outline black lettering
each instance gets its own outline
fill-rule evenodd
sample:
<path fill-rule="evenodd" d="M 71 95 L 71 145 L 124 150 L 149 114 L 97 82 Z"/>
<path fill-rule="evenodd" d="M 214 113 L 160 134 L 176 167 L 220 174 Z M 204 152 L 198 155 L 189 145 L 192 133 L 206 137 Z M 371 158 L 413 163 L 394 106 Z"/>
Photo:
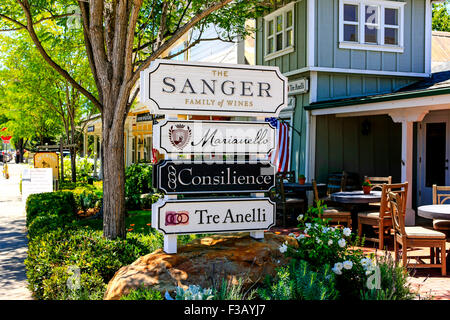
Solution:
<path fill-rule="evenodd" d="M 222 83 L 221 88 L 222 92 L 226 95 L 233 95 L 235 90 L 234 83 L 233 81 L 227 80 Z M 231 93 L 229 93 L 225 92 L 225 84 L 227 83 L 231 83 L 233 86 L 228 87 L 231 89 Z"/>
<path fill-rule="evenodd" d="M 181 93 L 185 93 L 185 90 L 188 86 L 190 90 L 191 92 L 189 93 L 195 94 L 196 94 L 196 93 L 193 88 L 191 83 L 190 83 L 189 79 L 186 79 L 186 81 L 184 85 L 183 90 L 182 89 Z"/>
<path fill-rule="evenodd" d="M 254 82 L 245 81 L 240 82 L 242 83 L 242 91 L 241 96 L 253 96 L 253 92 L 251 92 L 251 87 L 247 87 L 246 84 L 248 84 L 252 85 L 253 83 Z M 249 91 L 249 94 L 246 94 L 246 91 Z"/>
<path fill-rule="evenodd" d="M 162 91 L 168 93 L 173 93 L 175 90 L 175 85 L 171 83 L 168 82 L 168 80 L 172 80 L 173 82 L 174 83 L 175 83 L 175 79 L 174 78 L 166 77 L 163 79 L 163 83 L 171 88 L 171 90 L 165 90 L 163 87 Z"/>
<path fill-rule="evenodd" d="M 203 89 L 202 94 L 206 94 L 205 89 L 206 86 L 212 94 L 215 94 L 215 86 L 216 80 L 212 80 L 212 85 L 213 83 L 212 87 L 205 81 L 207 80 L 202 79 L 201 80 L 203 84 Z"/>
<path fill-rule="evenodd" d="M 259 86 L 259 92 L 258 96 L 261 97 L 263 96 L 262 93 L 264 90 L 266 93 L 266 97 L 271 97 L 270 93 L 269 92 L 269 91 L 271 87 L 269 83 L 263 82 L 258 82 Z M 264 89 L 263 86 L 263 85 L 266 85 Z"/>

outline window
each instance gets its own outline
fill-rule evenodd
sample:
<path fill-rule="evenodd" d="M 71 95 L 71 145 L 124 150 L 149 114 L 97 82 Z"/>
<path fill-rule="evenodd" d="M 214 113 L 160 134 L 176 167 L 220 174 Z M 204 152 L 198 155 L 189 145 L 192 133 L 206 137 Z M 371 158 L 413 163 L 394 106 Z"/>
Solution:
<path fill-rule="evenodd" d="M 290 53 L 294 51 L 294 8 L 295 2 L 292 2 L 284 7 L 279 9 L 264 17 L 265 29 L 265 59 L 266 61 L 282 55 Z"/>
<path fill-rule="evenodd" d="M 339 48 L 399 52 L 403 52 L 403 13 L 405 2 L 366 0 L 340 0 L 340 21 Z"/>

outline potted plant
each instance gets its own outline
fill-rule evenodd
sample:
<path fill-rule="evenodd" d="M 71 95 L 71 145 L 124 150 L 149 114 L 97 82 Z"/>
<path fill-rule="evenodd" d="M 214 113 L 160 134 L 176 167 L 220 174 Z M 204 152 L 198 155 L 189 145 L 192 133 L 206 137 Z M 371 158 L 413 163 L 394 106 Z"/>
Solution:
<path fill-rule="evenodd" d="M 363 190 L 364 194 L 370 194 L 370 193 L 372 186 L 371 182 L 368 179 L 364 181 L 362 185 Z"/>
<path fill-rule="evenodd" d="M 299 184 L 303 184 L 301 185 L 305 184 L 306 178 L 303 174 L 299 175 L 298 178 Z"/>

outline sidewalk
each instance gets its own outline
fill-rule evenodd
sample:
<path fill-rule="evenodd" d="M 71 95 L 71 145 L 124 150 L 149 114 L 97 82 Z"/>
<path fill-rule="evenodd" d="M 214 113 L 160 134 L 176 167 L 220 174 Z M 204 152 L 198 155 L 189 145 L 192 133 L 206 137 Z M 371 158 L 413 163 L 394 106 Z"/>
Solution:
<path fill-rule="evenodd" d="M 24 207 L 21 201 L 19 185 L 19 180 L 23 165 L 8 164 L 10 177 L 7 181 L 1 174 L 0 179 L 0 300 L 25 300 L 32 299 L 30 291 L 27 288 L 26 273 L 24 263 L 27 251 L 27 242 L 25 226 L 25 218 Z M 3 165 L 0 169 L 3 170 Z"/>

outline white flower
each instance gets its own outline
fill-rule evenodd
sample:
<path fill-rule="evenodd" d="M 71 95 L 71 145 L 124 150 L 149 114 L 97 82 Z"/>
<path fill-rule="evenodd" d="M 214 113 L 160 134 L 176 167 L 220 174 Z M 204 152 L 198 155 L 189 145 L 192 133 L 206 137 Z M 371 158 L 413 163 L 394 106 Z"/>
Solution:
<path fill-rule="evenodd" d="M 316 241 L 318 244 L 322 244 L 322 240 L 318 238 Z"/>
<path fill-rule="evenodd" d="M 302 214 L 300 214 L 297 218 L 298 221 L 301 221 L 303 219 L 304 215 Z"/>
<path fill-rule="evenodd" d="M 295 239 L 295 234 L 293 233 L 289 233 L 288 236 L 290 237 L 294 237 Z"/>
<path fill-rule="evenodd" d="M 346 243 L 345 239 L 340 239 L 338 242 L 339 246 L 343 248 L 344 246 L 345 248 Z"/>
<path fill-rule="evenodd" d="M 305 234 L 301 234 L 297 237 L 296 238 L 297 240 L 302 239 L 306 237 Z"/>
<path fill-rule="evenodd" d="M 335 274 L 340 275 L 342 275 L 342 273 L 341 269 L 339 269 L 335 267 L 333 268 L 332 269 L 332 270 Z"/>
<path fill-rule="evenodd" d="M 343 230 L 343 234 L 346 236 L 350 236 L 351 234 L 351 229 L 349 228 L 344 228 Z"/>
<path fill-rule="evenodd" d="M 311 223 L 306 223 L 305 225 L 307 229 L 311 228 Z"/>
<path fill-rule="evenodd" d="M 328 245 L 332 245 L 333 244 L 333 240 L 330 239 L 328 242 Z"/>
<path fill-rule="evenodd" d="M 287 250 L 287 246 L 284 242 L 280 247 L 279 249 L 281 253 L 285 253 Z"/>
<path fill-rule="evenodd" d="M 352 261 L 344 261 L 343 264 L 344 269 L 350 270 L 351 269 L 353 265 Z"/>
<path fill-rule="evenodd" d="M 333 272 L 338 275 L 341 275 L 342 273 L 343 264 L 341 262 L 337 262 L 332 269 Z"/>
<path fill-rule="evenodd" d="M 371 270 L 367 270 L 365 273 L 367 275 L 369 275 L 373 272 Z"/>

